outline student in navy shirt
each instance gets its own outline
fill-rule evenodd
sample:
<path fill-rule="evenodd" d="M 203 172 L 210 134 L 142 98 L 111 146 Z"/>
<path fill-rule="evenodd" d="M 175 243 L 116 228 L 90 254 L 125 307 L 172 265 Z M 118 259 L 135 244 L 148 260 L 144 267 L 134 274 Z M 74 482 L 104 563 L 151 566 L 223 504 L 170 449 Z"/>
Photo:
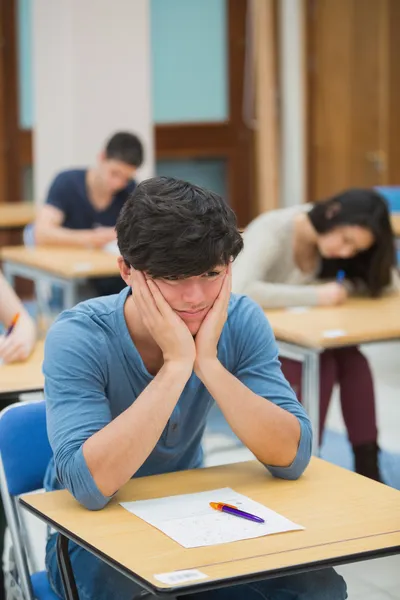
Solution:
<path fill-rule="evenodd" d="M 100 248 L 111 242 L 116 240 L 115 225 L 120 211 L 125 202 L 136 186 L 134 179 L 137 170 L 143 162 L 143 147 L 137 136 L 127 132 L 118 132 L 109 139 L 99 156 L 96 164 L 93 168 L 66 170 L 58 174 L 50 186 L 45 204 L 39 211 L 34 228 L 36 243 L 40 245 L 53 245 L 93 248 Z M 121 290 L 124 284 L 120 277 L 96 280 L 95 284 L 99 294 L 115 293 Z"/>
<path fill-rule="evenodd" d="M 48 432 L 53 454 L 44 482 L 47 490 L 66 488 L 88 509 L 99 510 L 112 501 L 115 494 L 130 478 L 200 467 L 202 463 L 201 441 L 210 407 L 216 402 L 235 433 L 265 467 L 273 476 L 288 479 L 299 478 L 310 461 L 312 434 L 309 419 L 281 371 L 275 338 L 261 308 L 249 298 L 231 294 L 231 263 L 243 247 L 233 211 L 218 195 L 182 181 L 161 177 L 141 182 L 122 210 L 117 225 L 120 273 L 127 287 L 117 295 L 89 300 L 62 314 L 47 335 L 44 364 Z M 347 597 L 345 582 L 332 568 L 194 595 L 193 599 L 267 599 L 342 600 Z M 80 598 L 99 600 L 130 600 L 141 596 L 139 586 L 84 549 L 70 541 L 69 550 Z M 56 556 L 57 533 L 52 533 L 47 543 L 46 564 L 50 582 L 59 597 L 64 597 Z"/>

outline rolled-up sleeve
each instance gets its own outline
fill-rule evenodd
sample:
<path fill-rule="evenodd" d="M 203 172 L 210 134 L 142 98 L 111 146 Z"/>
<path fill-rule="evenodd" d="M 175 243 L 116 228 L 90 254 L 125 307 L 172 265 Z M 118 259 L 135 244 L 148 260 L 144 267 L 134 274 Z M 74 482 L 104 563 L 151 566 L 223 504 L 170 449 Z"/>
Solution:
<path fill-rule="evenodd" d="M 312 430 L 309 417 L 282 373 L 276 341 L 271 327 L 261 308 L 248 298 L 243 297 L 239 302 L 242 306 L 240 311 L 241 315 L 241 326 L 234 331 L 235 338 L 234 345 L 237 350 L 232 372 L 241 382 L 258 395 L 267 399 L 295 416 L 299 421 L 301 432 L 297 453 L 291 465 L 284 467 L 265 465 L 273 476 L 288 479 L 296 479 L 301 476 L 310 461 L 312 449 Z M 269 443 L 267 438 L 265 444 Z"/>
<path fill-rule="evenodd" d="M 43 369 L 45 377 L 45 393 L 48 435 L 52 450 L 58 481 L 82 504 L 89 509 L 96 510 L 103 508 L 111 498 L 102 494 L 98 488 L 86 463 L 83 453 L 83 445 L 85 441 L 111 421 L 111 414 L 108 400 L 105 393 L 107 368 L 107 347 L 102 333 L 88 317 L 64 313 L 61 319 L 53 325 L 46 339 Z"/>

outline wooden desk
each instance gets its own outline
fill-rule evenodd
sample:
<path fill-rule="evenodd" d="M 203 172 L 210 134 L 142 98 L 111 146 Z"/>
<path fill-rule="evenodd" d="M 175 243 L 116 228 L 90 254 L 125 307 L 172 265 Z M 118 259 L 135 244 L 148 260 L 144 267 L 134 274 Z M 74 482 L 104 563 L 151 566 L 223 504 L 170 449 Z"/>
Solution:
<path fill-rule="evenodd" d="M 302 393 L 303 403 L 310 417 L 314 433 L 314 452 L 318 448 L 319 418 L 319 353 L 326 349 L 345 346 L 400 339 L 400 293 L 392 296 L 377 299 L 357 298 L 349 299 L 344 305 L 336 307 L 318 307 L 306 309 L 293 309 L 267 310 L 266 314 L 272 327 L 277 340 L 281 356 L 303 362 Z"/>
<path fill-rule="evenodd" d="M 0 398 L 12 398 L 24 392 L 38 391 L 43 389 L 44 385 L 44 378 L 42 372 L 42 365 L 44 354 L 44 341 L 38 341 L 32 354 L 26 361 L 7 365 L 0 365 Z"/>
<path fill-rule="evenodd" d="M 0 204 L 0 229 L 16 228 L 23 227 L 31 222 L 35 219 L 35 208 L 34 204 L 26 202 L 14 203 Z"/>
<path fill-rule="evenodd" d="M 400 237 L 400 213 L 393 213 L 391 216 L 391 221 L 394 234 L 396 237 Z"/>
<path fill-rule="evenodd" d="M 77 288 L 79 284 L 89 279 L 100 277 L 118 276 L 119 272 L 116 255 L 108 253 L 102 250 L 90 250 L 74 248 L 52 247 L 48 246 L 29 248 L 22 246 L 6 247 L 1 250 L 1 255 L 4 273 L 8 281 L 13 285 L 15 276 L 20 276 L 34 281 L 36 286 L 40 282 L 59 285 L 64 291 L 64 307 L 69 308 L 75 305 L 78 300 Z"/>
<path fill-rule="evenodd" d="M 393 554 L 400 552 L 400 492 L 320 460 L 314 457 L 305 475 L 298 482 L 273 479 L 260 464 L 255 461 L 131 480 L 102 511 L 90 512 L 79 505 L 67 491 L 62 491 L 24 496 L 21 500 L 23 506 L 64 535 L 118 569 L 151 592 L 160 596 L 204 590 L 273 577 L 278 573 L 290 575 L 298 572 Z M 190 493 L 226 486 L 244 494 L 304 526 L 304 530 L 209 547 L 185 549 L 165 535 L 119 506 L 118 502 L 147 499 L 177 494 Z M 184 569 L 198 569 L 208 577 L 203 580 L 177 586 L 162 584 L 153 575 Z M 66 542 L 58 547 L 64 561 Z M 345 501 L 342 490 L 346 490 Z"/>

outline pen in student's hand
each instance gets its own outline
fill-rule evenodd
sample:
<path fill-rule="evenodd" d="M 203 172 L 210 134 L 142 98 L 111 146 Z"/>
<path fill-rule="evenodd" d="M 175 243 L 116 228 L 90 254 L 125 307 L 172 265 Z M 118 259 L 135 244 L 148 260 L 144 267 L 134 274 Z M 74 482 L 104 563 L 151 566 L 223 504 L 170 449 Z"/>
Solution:
<path fill-rule="evenodd" d="M 336 278 L 336 282 L 338 283 L 342 283 L 344 281 L 345 277 L 345 271 L 343 270 L 339 270 L 337 273 Z"/>
<path fill-rule="evenodd" d="M 232 505 L 221 503 L 210 502 L 211 508 L 239 517 L 255 522 L 264 524 L 265 520 L 257 516 L 247 512 L 243 511 Z"/>
<path fill-rule="evenodd" d="M 13 318 L 10 325 L 7 330 L 5 336 L 6 337 L 8 337 L 12 332 L 19 319 L 20 315 L 20 313 L 16 313 Z"/>

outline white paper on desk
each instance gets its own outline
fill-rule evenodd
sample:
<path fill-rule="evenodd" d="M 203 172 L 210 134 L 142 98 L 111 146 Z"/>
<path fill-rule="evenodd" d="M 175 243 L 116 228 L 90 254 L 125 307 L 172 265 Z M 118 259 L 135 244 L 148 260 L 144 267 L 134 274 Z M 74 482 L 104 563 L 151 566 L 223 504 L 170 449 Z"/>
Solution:
<path fill-rule="evenodd" d="M 152 525 L 186 548 L 190 548 L 214 545 L 259 537 L 272 534 L 305 529 L 277 513 L 243 495 L 236 492 L 229 488 L 223 488 L 197 493 L 173 496 L 142 501 L 126 502 L 120 503 L 124 508 Z M 262 524 L 257 523 L 212 509 L 209 505 L 210 502 L 221 502 L 234 505 L 243 510 L 261 517 L 266 521 Z"/>
<path fill-rule="evenodd" d="M 103 246 L 103 250 L 108 253 L 112 254 L 119 255 L 120 253 L 118 246 L 118 244 L 116 240 L 115 240 L 113 241 L 112 241 Z"/>

